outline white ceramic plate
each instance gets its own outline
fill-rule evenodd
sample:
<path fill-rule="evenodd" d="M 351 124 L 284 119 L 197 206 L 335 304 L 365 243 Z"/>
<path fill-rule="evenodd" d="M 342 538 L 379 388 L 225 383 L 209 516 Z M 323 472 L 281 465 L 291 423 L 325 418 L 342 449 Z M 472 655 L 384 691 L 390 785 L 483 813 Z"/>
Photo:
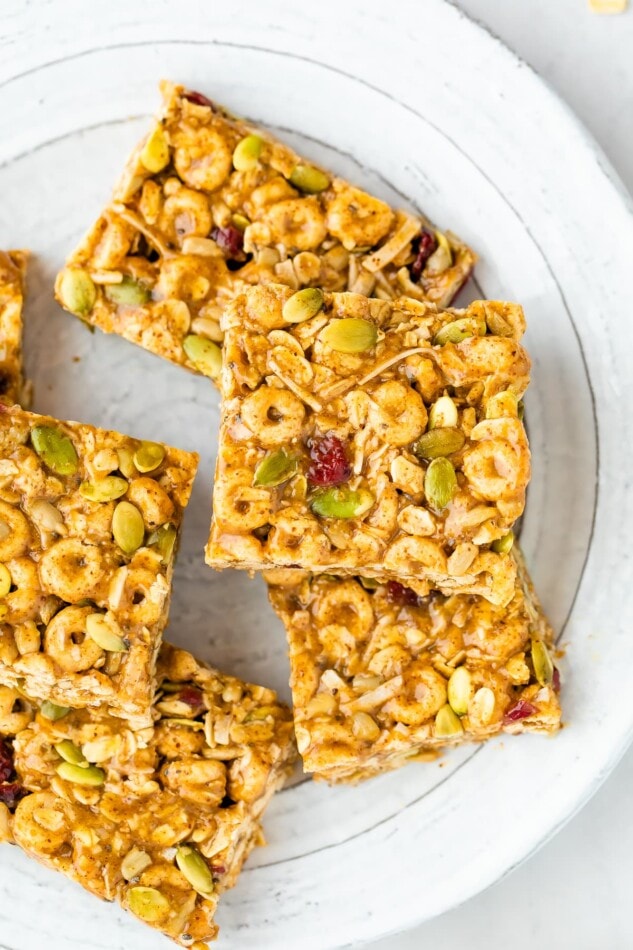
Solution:
<path fill-rule="evenodd" d="M 511 738 L 449 754 L 438 764 L 416 765 L 353 789 L 329 789 L 304 780 L 279 795 L 267 819 L 269 847 L 258 851 L 219 913 L 224 947 L 331 949 L 367 941 L 439 914 L 493 883 L 556 831 L 598 786 L 625 749 L 633 727 L 630 553 L 632 448 L 629 394 L 632 366 L 629 306 L 633 234 L 631 213 L 605 159 L 560 102 L 506 49 L 442 0 L 400 0 L 395 9 L 353 0 L 306 5 L 271 2 L 160 4 L 98 3 L 28 4 L 4 0 L 8 29 L 0 64 L 0 246 L 28 246 L 34 250 L 26 328 L 28 371 L 36 382 L 35 408 L 201 451 L 203 460 L 188 516 L 175 586 L 170 637 L 227 670 L 287 691 L 283 633 L 266 604 L 263 585 L 237 572 L 215 575 L 203 565 L 219 399 L 208 385 L 118 339 L 89 334 L 51 302 L 52 276 L 107 197 L 114 177 L 157 103 L 156 82 L 163 76 L 175 78 L 268 125 L 315 158 L 400 204 L 417 206 L 470 241 L 482 257 L 477 273 L 480 295 L 518 299 L 526 307 L 534 372 L 527 405 L 535 468 L 523 530 L 524 548 L 542 599 L 569 653 L 563 668 L 566 728 L 557 739 Z M 149 950 L 163 945 L 160 937 L 6 847 L 0 852 L 0 942 L 11 950 L 118 950 Z"/>

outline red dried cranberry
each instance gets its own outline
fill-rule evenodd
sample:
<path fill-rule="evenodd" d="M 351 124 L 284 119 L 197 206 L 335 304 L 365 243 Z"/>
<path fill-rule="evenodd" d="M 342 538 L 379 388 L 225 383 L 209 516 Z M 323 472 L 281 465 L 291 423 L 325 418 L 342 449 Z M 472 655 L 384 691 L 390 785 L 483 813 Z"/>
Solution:
<path fill-rule="evenodd" d="M 13 809 L 21 798 L 25 796 L 27 793 L 23 786 L 19 782 L 0 784 L 0 802 L 4 803 L 9 809 Z"/>
<path fill-rule="evenodd" d="M 230 225 L 226 227 L 222 228 L 215 227 L 211 232 L 211 237 L 218 245 L 224 254 L 230 259 L 244 258 L 243 249 L 243 233 L 238 229 Z"/>
<path fill-rule="evenodd" d="M 386 586 L 386 593 L 387 599 L 390 603 L 402 606 L 419 606 L 420 602 L 419 596 L 410 588 L 403 585 L 396 581 L 389 581 Z"/>
<path fill-rule="evenodd" d="M 426 228 L 423 228 L 417 243 L 416 256 L 413 262 L 410 266 L 410 273 L 412 281 L 419 281 L 426 262 L 437 248 L 437 240 L 434 234 Z"/>
<path fill-rule="evenodd" d="M 201 93 L 196 91 L 188 91 L 183 94 L 183 98 L 193 104 L 209 107 L 214 110 L 214 103 Z"/>
<path fill-rule="evenodd" d="M 219 864 L 211 864 L 211 870 L 213 874 L 218 876 L 226 873 L 226 866 Z"/>
<path fill-rule="evenodd" d="M 348 480 L 353 472 L 348 459 L 345 446 L 339 438 L 333 435 L 327 435 L 321 439 L 313 440 L 309 445 L 311 461 L 307 474 L 308 480 L 314 485 L 321 487 L 329 487 L 339 485 Z"/>
<path fill-rule="evenodd" d="M 559 669 L 555 667 L 553 672 L 552 683 L 553 688 L 556 693 L 560 691 L 561 684 L 560 673 Z"/>
<path fill-rule="evenodd" d="M 0 739 L 0 784 L 8 782 L 14 774 L 13 753 L 11 748 L 6 741 Z"/>
<path fill-rule="evenodd" d="M 194 709 L 203 706 L 203 696 L 200 690 L 194 687 L 187 686 L 182 689 L 178 695 L 179 700 Z"/>
<path fill-rule="evenodd" d="M 537 707 L 525 700 L 520 700 L 512 706 L 508 708 L 503 719 L 506 723 L 519 721 L 537 713 Z"/>

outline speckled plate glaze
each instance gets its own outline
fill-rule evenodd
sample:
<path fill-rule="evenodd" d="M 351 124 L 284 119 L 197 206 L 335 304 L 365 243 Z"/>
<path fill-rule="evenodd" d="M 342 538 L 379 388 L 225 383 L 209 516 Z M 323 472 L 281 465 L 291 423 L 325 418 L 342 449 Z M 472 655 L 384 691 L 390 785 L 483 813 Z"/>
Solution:
<path fill-rule="evenodd" d="M 237 572 L 215 575 L 203 564 L 219 400 L 211 386 L 115 338 L 89 334 L 52 302 L 52 279 L 64 256 L 99 209 L 125 157 L 158 101 L 156 83 L 164 75 L 203 90 L 236 111 L 263 122 L 309 154 L 399 204 L 420 207 L 467 239 L 481 255 L 475 294 L 520 300 L 526 308 L 534 373 L 526 409 L 535 461 L 522 542 L 539 591 L 568 655 L 563 667 L 566 728 L 557 739 L 509 738 L 452 753 L 436 764 L 418 764 L 353 789 L 331 789 L 302 779 L 279 795 L 267 818 L 268 848 L 258 850 L 219 913 L 224 948 L 335 948 L 369 941 L 442 913 L 506 874 L 558 829 L 593 793 L 627 747 L 633 726 L 632 590 L 627 555 L 633 523 L 630 484 L 633 438 L 628 395 L 632 366 L 629 304 L 633 222 L 625 197 L 605 159 L 577 122 L 531 71 L 491 37 L 442 0 L 401 0 L 395 9 L 355 0 L 307 5 L 251 0 L 235 5 L 156 3 L 65 1 L 63 5 L 5 0 L 0 63 L 0 246 L 29 246 L 34 252 L 26 327 L 28 371 L 36 383 L 34 408 L 198 450 L 202 456 L 176 578 L 169 637 L 227 670 L 288 692 L 283 633 L 267 606 L 263 584 Z M 0 945 L 9 950 L 151 950 L 165 945 L 160 937 L 7 847 L 0 849 Z"/>

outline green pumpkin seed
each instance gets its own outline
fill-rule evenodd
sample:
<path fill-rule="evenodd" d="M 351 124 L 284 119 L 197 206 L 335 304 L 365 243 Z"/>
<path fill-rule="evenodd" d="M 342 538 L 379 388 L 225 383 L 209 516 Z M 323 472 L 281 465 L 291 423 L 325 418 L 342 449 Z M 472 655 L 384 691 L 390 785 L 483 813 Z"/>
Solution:
<path fill-rule="evenodd" d="M 143 518 L 139 510 L 132 503 L 125 501 L 120 501 L 115 508 L 112 520 L 112 530 L 115 541 L 125 554 L 131 555 L 143 544 L 145 529 Z"/>
<path fill-rule="evenodd" d="M 457 344 L 468 338 L 476 336 L 484 336 L 486 332 L 486 326 L 485 321 L 475 318 L 462 318 L 447 324 L 438 330 L 433 339 L 433 344 L 443 346 L 449 343 Z"/>
<path fill-rule="evenodd" d="M 168 523 L 161 526 L 150 535 L 147 542 L 148 545 L 156 545 L 161 555 L 162 562 L 166 564 L 170 562 L 173 556 L 177 535 L 176 527 Z"/>
<path fill-rule="evenodd" d="M 254 486 L 274 487 L 286 481 L 296 473 L 298 465 L 297 458 L 288 454 L 283 448 L 265 456 L 255 469 L 253 482 Z"/>
<path fill-rule="evenodd" d="M 151 472 L 158 468 L 165 458 L 166 452 L 164 446 L 158 443 L 149 441 L 143 441 L 140 446 L 134 454 L 133 459 L 135 467 L 142 473 Z"/>
<path fill-rule="evenodd" d="M 547 648 L 543 642 L 539 640 L 533 640 L 531 650 L 532 661 L 536 678 L 541 686 L 547 686 L 552 683 L 554 671 L 554 665 L 549 652 Z"/>
<path fill-rule="evenodd" d="M 212 874 L 206 862 L 200 853 L 194 848 L 188 845 L 183 845 L 178 848 L 176 855 L 176 863 L 181 872 L 197 893 L 203 896 L 210 896 L 214 890 L 214 884 Z"/>
<path fill-rule="evenodd" d="M 165 919 L 170 912 L 170 904 L 166 897 L 155 888 L 136 886 L 127 890 L 127 903 L 130 911 L 140 919 L 148 923 L 157 923 Z"/>
<path fill-rule="evenodd" d="M 218 344 L 204 337 L 192 334 L 187 336 L 183 343 L 184 352 L 196 370 L 202 374 L 216 380 L 220 377 L 222 366 L 222 351 Z"/>
<path fill-rule="evenodd" d="M 95 613 L 89 615 L 86 619 L 86 633 L 90 639 L 94 642 L 102 649 L 108 652 L 118 653 L 127 652 L 129 647 L 122 635 L 122 631 L 113 617 L 109 617 L 100 613 Z"/>
<path fill-rule="evenodd" d="M 12 581 L 11 575 L 6 565 L 0 563 L 0 598 L 4 598 L 11 591 Z"/>
<path fill-rule="evenodd" d="M 454 467 L 447 458 L 440 457 L 434 459 L 429 465 L 425 474 L 424 488 L 427 500 L 432 507 L 438 510 L 445 508 L 452 499 L 457 489 L 457 480 Z"/>
<path fill-rule="evenodd" d="M 116 500 L 125 494 L 128 488 L 128 484 L 127 480 L 118 476 L 113 476 L 109 475 L 102 478 L 95 482 L 83 482 L 79 488 L 80 494 L 89 501 L 100 503 Z"/>
<path fill-rule="evenodd" d="M 58 290 L 59 297 L 62 304 L 67 310 L 78 316 L 85 316 L 92 311 L 97 299 L 97 292 L 96 287 L 90 276 L 86 271 L 75 268 L 68 268 L 63 271 L 60 280 Z"/>
<path fill-rule="evenodd" d="M 359 576 L 358 580 L 360 581 L 361 585 L 364 589 L 372 591 L 378 589 L 379 585 L 379 581 L 375 578 L 369 577 Z"/>
<path fill-rule="evenodd" d="M 441 273 L 451 266 L 453 259 L 452 252 L 449 241 L 442 232 L 436 231 L 435 234 L 438 244 L 436 249 L 427 260 L 424 270 L 425 276 L 432 276 Z"/>
<path fill-rule="evenodd" d="M 327 488 L 320 491 L 314 496 L 311 502 L 311 508 L 317 515 L 327 518 L 349 519 L 361 517 L 371 509 L 375 502 L 374 496 L 368 491 L 364 489 L 354 490 L 344 486 Z"/>
<path fill-rule="evenodd" d="M 244 232 L 249 225 L 251 223 L 247 217 L 238 213 L 232 214 L 232 224 L 241 231 Z"/>
<path fill-rule="evenodd" d="M 71 708 L 58 705 L 48 700 L 41 703 L 40 712 L 43 717 L 53 722 L 60 720 L 70 713 Z"/>
<path fill-rule="evenodd" d="M 128 479 L 133 478 L 137 475 L 137 470 L 134 464 L 133 458 L 134 454 L 130 448 L 125 447 L 117 449 L 118 463 L 118 467 L 122 474 Z"/>
<path fill-rule="evenodd" d="M 304 193 L 312 194 L 316 194 L 321 192 L 328 188 L 330 181 L 327 175 L 322 171 L 314 166 L 298 164 L 292 171 L 289 177 L 290 183 Z"/>
<path fill-rule="evenodd" d="M 256 166 L 262 151 L 263 144 L 263 139 L 259 136 L 255 134 L 250 134 L 241 140 L 236 147 L 233 153 L 233 164 L 235 169 L 239 171 L 246 171 Z"/>
<path fill-rule="evenodd" d="M 321 340 L 335 351 L 350 354 L 364 352 L 375 346 L 378 335 L 377 327 L 372 323 L 361 318 L 346 318 L 331 321 L 320 335 Z"/>
<path fill-rule="evenodd" d="M 455 428 L 458 424 L 458 412 L 456 404 L 450 396 L 444 395 L 437 400 L 430 409 L 428 425 L 429 429 L 445 427 Z"/>
<path fill-rule="evenodd" d="M 463 733 L 463 727 L 459 718 L 449 704 L 445 704 L 438 712 L 435 719 L 434 735 L 438 738 L 453 738 Z"/>
<path fill-rule="evenodd" d="M 156 125 L 146 141 L 140 154 L 140 161 L 147 170 L 155 174 L 161 171 L 169 164 L 170 158 L 169 144 L 161 125 Z"/>
<path fill-rule="evenodd" d="M 124 276 L 120 283 L 105 285 L 105 295 L 112 302 L 120 306 L 142 306 L 150 300 L 151 296 L 150 290 L 141 283 L 128 276 Z"/>
<path fill-rule="evenodd" d="M 64 761 L 56 769 L 57 774 L 63 779 L 72 783 L 85 786 L 97 787 L 103 785 L 105 781 L 105 771 L 96 766 L 92 766 L 84 767 Z"/>
<path fill-rule="evenodd" d="M 324 296 L 322 291 L 317 288 L 306 287 L 293 294 L 285 303 L 282 310 L 283 319 L 288 323 L 301 323 L 313 317 L 322 310 L 324 302 Z"/>
<path fill-rule="evenodd" d="M 466 714 L 468 710 L 468 706 L 472 692 L 471 675 L 465 666 L 460 666 L 452 674 L 448 682 L 447 690 L 448 696 L 448 701 L 453 711 L 460 716 Z"/>
<path fill-rule="evenodd" d="M 83 768 L 86 768 L 89 764 L 80 749 L 70 740 L 64 740 L 53 746 L 64 762 Z"/>
<path fill-rule="evenodd" d="M 79 462 L 77 453 L 71 439 L 55 427 L 40 425 L 30 430 L 31 442 L 35 451 L 47 467 L 57 474 L 63 476 L 69 476 L 77 472 Z"/>
<path fill-rule="evenodd" d="M 503 555 L 508 554 L 512 549 L 514 542 L 514 534 L 511 529 L 507 534 L 493 542 L 491 546 L 494 552 Z"/>
<path fill-rule="evenodd" d="M 458 452 L 465 444 L 465 434 L 458 428 L 443 427 L 429 430 L 421 436 L 413 446 L 413 452 L 421 459 L 434 459 L 447 456 Z"/>

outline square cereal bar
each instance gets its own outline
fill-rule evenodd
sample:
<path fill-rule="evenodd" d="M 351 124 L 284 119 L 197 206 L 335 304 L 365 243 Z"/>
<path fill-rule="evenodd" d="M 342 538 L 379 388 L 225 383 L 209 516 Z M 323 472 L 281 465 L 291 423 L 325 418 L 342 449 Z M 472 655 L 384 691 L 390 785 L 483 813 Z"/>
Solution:
<path fill-rule="evenodd" d="M 188 653 L 163 644 L 158 666 L 160 692 L 155 707 L 156 725 L 137 732 L 109 715 L 106 708 L 71 710 L 45 702 L 39 706 L 11 687 L 0 687 L 0 823 L 0 840 L 13 841 L 45 866 L 60 871 L 102 899 L 115 901 L 183 946 L 200 950 L 218 933 L 214 917 L 220 893 L 233 886 L 252 847 L 263 842 L 260 818 L 274 792 L 281 787 L 295 755 L 291 711 L 279 704 L 273 690 L 247 684 L 201 665 Z"/>
<path fill-rule="evenodd" d="M 115 715 L 148 725 L 154 688 L 154 661 L 166 623 L 176 542 L 197 466 L 197 455 L 74 422 L 63 422 L 0 405 L 0 684 L 14 686 L 23 683 L 28 695 L 75 707 L 108 703 Z"/>
<path fill-rule="evenodd" d="M 479 596 L 431 594 L 426 600 L 396 582 L 368 588 L 364 579 L 305 575 L 299 583 L 290 571 L 287 578 L 270 576 L 270 600 L 286 627 L 290 650 L 291 680 L 297 741 L 306 771 L 330 782 L 355 782 L 460 742 L 485 739 L 501 731 L 553 733 L 560 727 L 559 678 L 550 653 L 554 638 L 524 568 L 521 564 L 514 596 L 506 608 L 495 607 Z"/>
<path fill-rule="evenodd" d="M 22 370 L 22 312 L 24 296 L 24 285 L 28 255 L 27 251 L 0 251 L 0 398 L 3 402 L 14 403 L 22 400 L 24 385 Z"/>
<path fill-rule="evenodd" d="M 292 287 L 319 286 L 332 290 L 348 290 L 390 299 L 403 293 L 448 306 L 473 269 L 476 255 L 453 235 L 436 232 L 423 215 L 393 210 L 389 205 L 309 163 L 271 135 L 234 116 L 200 94 L 166 82 L 162 84 L 163 104 L 151 131 L 133 152 L 109 205 L 69 259 L 56 284 L 57 298 L 66 309 L 105 332 L 114 332 L 160 356 L 209 376 L 218 377 L 220 362 L 220 316 L 227 302 L 249 285 L 277 281 Z"/>
<path fill-rule="evenodd" d="M 484 595 L 496 603 L 507 603 L 514 591 L 514 563 L 505 551 L 510 527 L 522 513 L 530 469 L 529 450 L 518 403 L 529 381 L 530 360 L 518 341 L 524 330 L 523 312 L 517 304 L 477 301 L 464 310 L 440 311 L 435 305 L 404 298 L 392 301 L 372 300 L 356 294 L 323 293 L 312 288 L 293 293 L 288 287 L 272 284 L 251 289 L 227 307 L 221 431 L 214 497 L 214 517 L 207 552 L 208 563 L 217 568 L 236 567 L 255 570 L 282 567 L 399 579 L 423 595 L 431 588 Z"/>

